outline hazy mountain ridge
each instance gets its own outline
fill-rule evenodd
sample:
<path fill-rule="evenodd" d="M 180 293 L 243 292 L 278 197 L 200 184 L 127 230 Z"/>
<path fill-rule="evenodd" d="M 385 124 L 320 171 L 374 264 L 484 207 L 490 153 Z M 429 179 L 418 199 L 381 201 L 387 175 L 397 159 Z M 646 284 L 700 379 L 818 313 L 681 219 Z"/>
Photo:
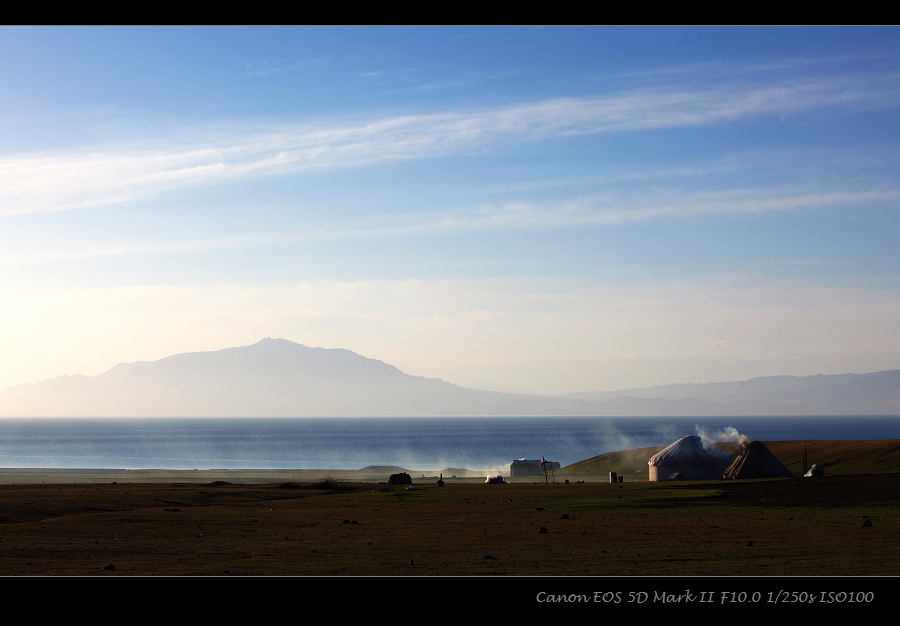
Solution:
<path fill-rule="evenodd" d="M 900 369 L 864 374 L 760 377 L 743 381 L 714 383 L 680 384 L 614 391 L 572 393 L 564 396 L 593 401 L 604 407 L 639 411 L 619 414 L 644 414 L 637 408 L 656 406 L 668 412 L 653 414 L 696 415 L 862 414 L 900 414 Z M 679 406 L 690 410 L 686 412 L 679 411 Z"/>
<path fill-rule="evenodd" d="M 391 365 L 342 349 L 310 348 L 287 340 L 267 338 L 253 345 L 213 351 L 177 354 L 159 360 L 119 364 L 99 376 L 74 375 L 13 387 L 0 392 L 0 416 L 15 417 L 49 416 L 188 417 L 473 416 L 556 415 L 681 415 L 900 414 L 900 370 L 860 374 L 761 377 L 745 381 L 673 385 L 616 391 L 575 393 L 562 396 L 545 396 L 471 389 L 440 380 L 408 375 Z"/>
<path fill-rule="evenodd" d="M 408 375 L 391 365 L 342 349 L 311 348 L 282 339 L 265 339 L 253 345 L 210 352 L 178 354 L 155 361 L 121 364 L 97 376 L 64 376 L 34 384 L 20 385 L 0 392 L 0 416 L 38 416 L 185 416 L 249 417 L 306 416 L 427 416 L 450 415 L 589 415 L 596 411 L 595 403 L 582 400 L 511 394 L 462 388 L 441 380 Z"/>

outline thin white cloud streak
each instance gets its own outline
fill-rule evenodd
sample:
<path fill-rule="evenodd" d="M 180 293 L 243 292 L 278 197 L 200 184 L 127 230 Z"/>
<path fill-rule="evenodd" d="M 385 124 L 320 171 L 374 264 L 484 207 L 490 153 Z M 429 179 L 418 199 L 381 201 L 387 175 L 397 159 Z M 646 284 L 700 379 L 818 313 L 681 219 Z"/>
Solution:
<path fill-rule="evenodd" d="M 650 196 L 621 198 L 611 194 L 604 197 L 589 197 L 565 203 L 534 204 L 516 203 L 483 207 L 472 215 L 442 220 L 442 225 L 472 228 L 505 227 L 537 228 L 578 226 L 591 224 L 610 225 L 668 217 L 685 217 L 695 215 L 728 215 L 774 211 L 781 211 L 883 202 L 898 199 L 900 190 L 890 189 L 881 191 L 834 192 L 786 195 L 780 190 L 736 190 L 691 194 L 675 194 L 683 197 L 663 199 Z"/>
<path fill-rule="evenodd" d="M 531 204 L 512 202 L 497 206 L 484 206 L 476 210 L 450 216 L 436 214 L 386 215 L 348 222 L 313 226 L 294 232 L 260 233 L 237 236 L 124 245 L 90 245 L 65 249 L 53 241 L 52 251 L 34 253 L 35 242 L 29 242 L 29 253 L 16 253 L 15 242 L 8 243 L 0 256 L 0 268 L 87 259 L 148 255 L 183 254 L 254 247 L 349 239 L 400 237 L 449 231 L 497 228 L 552 229 L 593 225 L 615 225 L 656 219 L 689 217 L 696 215 L 732 215 L 773 211 L 788 211 L 850 205 L 876 204 L 900 199 L 900 189 L 787 194 L 780 190 L 739 189 L 726 191 L 688 194 L 662 191 L 657 196 L 619 197 L 614 194 L 587 197 L 559 203 Z"/>
<path fill-rule="evenodd" d="M 873 107 L 896 106 L 900 93 L 892 76 L 865 82 L 849 78 L 787 83 L 764 87 L 731 86 L 702 91 L 641 91 L 594 99 L 567 98 L 517 106 L 471 112 L 397 116 L 363 123 L 336 124 L 320 126 L 290 125 L 266 131 L 240 132 L 212 141 L 199 139 L 189 146 L 182 143 L 158 150 L 142 151 L 131 146 L 82 153 L 15 155 L 0 160 L 0 216 L 77 209 L 131 201 L 179 187 L 209 185 L 229 179 L 371 165 L 392 161 L 477 153 L 511 142 L 616 131 L 654 129 L 713 124 L 764 115 L 782 115 L 828 107 Z"/>
<path fill-rule="evenodd" d="M 590 186 L 609 185 L 626 182 L 689 178 L 709 176 L 715 174 L 732 173 L 739 169 L 735 166 L 722 166 L 714 168 L 683 167 L 661 170 L 634 171 L 611 175 L 583 176 L 552 179 L 542 179 L 492 185 L 486 188 L 490 193 L 502 193 L 531 192 L 545 189 L 568 188 L 583 186 Z"/>
<path fill-rule="evenodd" d="M 447 227 L 476 228 L 505 227 L 536 228 L 554 228 L 595 224 L 611 225 L 669 217 L 685 217 L 695 215 L 729 215 L 775 211 L 785 211 L 846 205 L 873 204 L 900 199 L 900 188 L 887 190 L 843 191 L 786 195 L 782 190 L 735 190 L 689 194 L 676 193 L 680 198 L 656 198 L 651 196 L 626 198 L 620 198 L 612 194 L 602 197 L 590 197 L 564 203 L 535 204 L 517 203 L 482 207 L 472 215 L 442 219 L 441 224 Z"/>
<path fill-rule="evenodd" d="M 207 239 L 191 239 L 174 242 L 166 241 L 140 244 L 106 245 L 95 246 L 90 244 L 63 249 L 55 242 L 49 244 L 53 251 L 16 253 L 9 244 L 0 254 L 0 267 L 14 267 L 57 262 L 133 256 L 152 255 L 186 254 L 263 246 L 275 246 L 317 241 L 381 237 L 399 237 L 413 233 L 434 232 L 440 228 L 434 224 L 420 221 L 396 226 L 383 226 L 384 221 L 395 222 L 395 218 L 389 217 L 375 226 L 367 228 L 358 227 L 314 228 L 293 232 L 264 233 Z M 30 240 L 27 247 L 34 248 L 36 244 Z"/>
<path fill-rule="evenodd" d="M 147 244 L 89 246 L 84 248 L 75 248 L 61 251 L 58 244 L 53 244 L 53 252 L 45 252 L 18 254 L 9 250 L 0 254 L 0 267 L 11 267 L 45 263 L 128 256 L 190 253 L 294 242 L 298 241 L 301 237 L 282 234 L 260 234 L 241 236 Z M 34 247 L 34 243 L 30 242 L 29 247 Z"/>
<path fill-rule="evenodd" d="M 644 70 L 621 72 L 618 76 L 631 78 L 648 77 L 658 81 L 660 77 L 683 76 L 750 76 L 764 74 L 768 75 L 785 70 L 790 72 L 803 71 L 805 75 L 815 72 L 829 71 L 833 73 L 836 66 L 858 67 L 862 64 L 868 68 L 874 63 L 883 62 L 890 66 L 894 63 L 896 56 L 893 52 L 884 53 L 876 51 L 867 51 L 832 55 L 821 57 L 795 57 L 752 63 L 714 60 L 666 66 Z"/>

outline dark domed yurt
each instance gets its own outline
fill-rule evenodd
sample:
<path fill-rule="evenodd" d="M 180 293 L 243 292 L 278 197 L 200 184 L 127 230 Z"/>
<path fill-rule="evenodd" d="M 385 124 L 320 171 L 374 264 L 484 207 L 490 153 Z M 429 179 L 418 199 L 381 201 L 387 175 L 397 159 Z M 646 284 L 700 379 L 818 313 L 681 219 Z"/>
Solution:
<path fill-rule="evenodd" d="M 698 435 L 683 436 L 677 441 L 649 459 L 649 481 L 663 481 L 673 474 L 681 474 L 686 480 L 704 480 L 720 478 L 732 463 L 732 456 L 713 445 L 704 446 L 703 441 Z"/>

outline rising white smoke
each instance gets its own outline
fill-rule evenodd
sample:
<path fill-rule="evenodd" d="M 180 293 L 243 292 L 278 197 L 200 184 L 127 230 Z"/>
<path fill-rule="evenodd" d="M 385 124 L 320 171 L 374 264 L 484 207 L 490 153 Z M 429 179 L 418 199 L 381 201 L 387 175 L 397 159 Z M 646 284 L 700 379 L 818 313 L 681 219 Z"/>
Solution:
<path fill-rule="evenodd" d="M 710 431 L 696 424 L 695 429 L 696 433 L 701 439 L 702 443 L 705 448 L 713 447 L 718 442 L 738 442 L 745 446 L 751 442 L 751 438 L 740 433 L 735 427 L 731 426 L 715 431 Z"/>

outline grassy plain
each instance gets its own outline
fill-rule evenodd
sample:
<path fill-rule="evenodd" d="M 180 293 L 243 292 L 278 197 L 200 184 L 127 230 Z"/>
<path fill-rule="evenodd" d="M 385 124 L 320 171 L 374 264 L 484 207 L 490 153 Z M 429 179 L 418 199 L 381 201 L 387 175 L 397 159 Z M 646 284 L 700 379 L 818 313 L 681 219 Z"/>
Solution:
<path fill-rule="evenodd" d="M 900 442 L 807 442 L 811 462 L 826 462 L 827 477 L 815 478 L 655 483 L 632 481 L 614 485 L 591 479 L 590 465 L 600 474 L 610 458 L 588 460 L 577 475 L 570 466 L 556 473 L 556 483 L 526 482 L 499 485 L 460 479 L 439 487 L 420 478 L 414 489 L 345 480 L 249 484 L 114 482 L 0 484 L 0 575 L 212 575 L 429 576 L 433 575 L 670 576 L 900 575 L 900 473 L 884 469 L 885 460 L 897 463 Z M 786 453 L 779 455 L 779 443 L 766 443 L 789 467 L 798 442 L 784 442 Z"/>

